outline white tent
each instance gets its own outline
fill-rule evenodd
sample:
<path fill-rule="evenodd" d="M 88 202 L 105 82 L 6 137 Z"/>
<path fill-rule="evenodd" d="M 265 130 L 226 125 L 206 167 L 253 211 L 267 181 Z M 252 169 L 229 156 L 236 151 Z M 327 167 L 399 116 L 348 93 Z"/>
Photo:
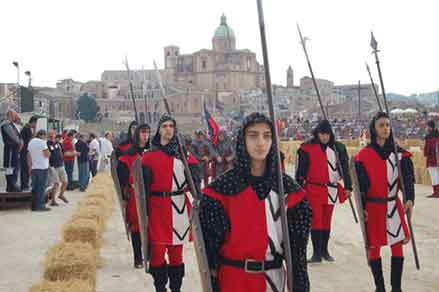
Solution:
<path fill-rule="evenodd" d="M 404 113 L 404 110 L 397 108 L 392 110 L 391 109 L 391 114 L 400 114 Z"/>
<path fill-rule="evenodd" d="M 419 112 L 415 109 L 411 108 L 408 108 L 404 110 L 404 114 L 405 113 L 413 114 Z"/>

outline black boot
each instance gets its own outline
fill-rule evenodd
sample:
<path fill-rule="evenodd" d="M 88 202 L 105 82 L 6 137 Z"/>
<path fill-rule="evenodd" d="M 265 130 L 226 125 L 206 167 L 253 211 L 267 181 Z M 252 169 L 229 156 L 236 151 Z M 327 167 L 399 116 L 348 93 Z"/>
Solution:
<path fill-rule="evenodd" d="M 134 266 L 136 269 L 140 269 L 144 267 L 143 262 L 141 244 L 141 240 L 140 233 L 138 232 L 131 232 L 131 240 L 133 249 L 134 259 Z"/>
<path fill-rule="evenodd" d="M 185 274 L 184 264 L 180 264 L 182 265 L 174 266 L 168 266 L 168 271 L 170 284 L 170 288 L 172 292 L 181 292 L 181 285 L 182 287 L 183 278 Z"/>
<path fill-rule="evenodd" d="M 391 278 L 392 292 L 402 292 L 401 287 L 401 283 L 403 268 L 404 257 L 392 257 L 391 260 Z"/>
<path fill-rule="evenodd" d="M 154 284 L 156 291 L 157 292 L 165 292 L 167 291 L 166 287 L 168 280 L 168 267 L 166 264 L 158 267 L 151 267 L 149 268 L 149 272 L 152 276 L 154 280 Z"/>
<path fill-rule="evenodd" d="M 335 260 L 329 253 L 328 248 L 328 244 L 330 236 L 330 230 L 324 230 L 326 231 L 322 231 L 322 258 L 327 261 L 330 262 L 334 262 Z"/>
<path fill-rule="evenodd" d="M 321 263 L 322 261 L 322 231 L 318 230 L 311 230 L 311 240 L 312 244 L 313 252 L 311 259 L 308 260 L 308 263 Z"/>
<path fill-rule="evenodd" d="M 369 261 L 371 270 L 373 275 L 376 288 L 375 292 L 385 292 L 385 285 L 383 275 L 382 266 L 382 262 L 380 257 L 379 259 L 375 260 L 371 260 Z"/>

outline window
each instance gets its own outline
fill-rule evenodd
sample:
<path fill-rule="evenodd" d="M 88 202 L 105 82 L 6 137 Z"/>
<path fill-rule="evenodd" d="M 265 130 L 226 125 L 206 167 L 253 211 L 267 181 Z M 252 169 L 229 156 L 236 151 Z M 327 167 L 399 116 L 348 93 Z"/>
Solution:
<path fill-rule="evenodd" d="M 170 57 L 170 52 L 168 50 L 167 55 L 167 57 Z"/>
<path fill-rule="evenodd" d="M 206 60 L 202 60 L 202 69 L 206 69 L 207 65 L 207 64 Z"/>

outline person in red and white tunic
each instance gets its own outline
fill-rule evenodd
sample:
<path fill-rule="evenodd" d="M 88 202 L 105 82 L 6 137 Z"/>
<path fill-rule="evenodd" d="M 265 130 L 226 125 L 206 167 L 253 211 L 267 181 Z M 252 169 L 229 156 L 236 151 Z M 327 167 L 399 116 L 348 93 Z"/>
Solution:
<path fill-rule="evenodd" d="M 143 155 L 143 153 L 149 149 L 150 126 L 146 124 L 142 124 L 136 128 L 133 138 L 132 143 L 129 148 L 121 153 L 117 167 L 117 172 L 124 200 L 128 201 L 126 211 L 127 218 L 126 219 L 131 231 L 131 237 L 134 259 L 134 267 L 139 269 L 143 267 L 143 260 L 141 246 L 141 240 L 136 203 L 133 185 L 134 181 L 131 172 L 132 166 L 135 160 Z"/>
<path fill-rule="evenodd" d="M 132 121 L 129 125 L 127 134 L 127 138 L 123 141 L 119 143 L 115 150 L 116 157 L 119 158 L 122 154 L 122 153 L 130 148 L 133 142 L 134 134 L 135 136 L 135 131 L 138 125 L 138 122 L 136 121 Z"/>
<path fill-rule="evenodd" d="M 432 120 L 427 123 L 427 134 L 425 138 L 424 152 L 424 156 L 426 159 L 426 166 L 430 174 L 432 183 L 433 191 L 432 195 L 428 197 L 435 198 L 439 198 L 439 164 L 437 160 L 438 155 L 439 137 L 439 133 L 433 120 Z"/>
<path fill-rule="evenodd" d="M 349 166 L 349 160 L 346 148 L 342 143 L 335 141 L 335 137 L 330 124 L 328 120 L 323 120 L 313 129 L 313 138 L 301 145 L 298 151 L 298 162 L 296 170 L 296 180 L 305 188 L 313 213 L 311 236 L 313 248 L 313 254 L 309 262 L 314 263 L 322 262 L 322 258 L 331 262 L 335 260 L 329 253 L 328 248 L 328 244 L 330 236 L 332 219 L 335 204 L 340 203 L 344 203 L 351 194 L 352 187 L 348 164 Z M 340 165 L 337 165 L 337 155 L 335 151 L 338 153 Z"/>
<path fill-rule="evenodd" d="M 392 254 L 391 263 L 391 278 L 392 292 L 401 292 L 401 282 L 403 267 L 403 244 L 408 243 L 410 238 L 406 220 L 406 212 L 412 213 L 415 195 L 414 188 L 414 169 L 410 153 L 397 145 L 398 158 L 394 153 L 394 142 L 392 138 L 389 118 L 386 113 L 380 112 L 371 120 L 370 129 L 371 144 L 361 149 L 355 157 L 355 169 L 358 178 L 360 191 L 362 196 L 366 222 L 368 253 L 368 257 L 375 283 L 377 292 L 384 292 L 385 288 L 380 251 L 382 246 L 390 246 Z M 403 179 L 407 200 L 403 203 L 399 197 L 401 174 Z M 402 172 L 400 175 L 397 167 L 396 158 L 400 161 Z"/>
<path fill-rule="evenodd" d="M 310 288 L 306 258 L 306 249 L 311 221 L 311 211 L 305 198 L 305 192 L 290 176 L 283 174 L 287 212 L 290 246 L 283 246 L 283 240 L 280 216 L 275 158 L 272 143 L 274 126 L 271 120 L 263 114 L 253 113 L 246 117 L 237 137 L 236 152 L 233 168 L 223 174 L 203 190 L 203 196 L 200 203 L 200 219 L 214 290 L 224 292 L 262 292 L 271 291 L 276 292 L 285 291 L 286 274 L 284 268 L 284 248 L 291 249 L 293 260 L 293 284 L 293 292 L 309 292 Z"/>
<path fill-rule="evenodd" d="M 154 280 L 154 285 L 157 292 L 165 292 L 168 279 L 171 292 L 180 292 L 184 275 L 183 244 L 190 240 L 190 224 L 189 220 L 191 205 L 187 191 L 187 184 L 183 164 L 181 160 L 176 137 L 177 132 L 175 119 L 165 114 L 160 119 L 157 132 L 152 141 L 152 149 L 143 155 L 142 159 L 143 173 L 148 209 L 148 237 L 150 248 L 150 267 L 149 272 Z M 168 263 L 165 258 L 166 253 L 168 257 Z"/>

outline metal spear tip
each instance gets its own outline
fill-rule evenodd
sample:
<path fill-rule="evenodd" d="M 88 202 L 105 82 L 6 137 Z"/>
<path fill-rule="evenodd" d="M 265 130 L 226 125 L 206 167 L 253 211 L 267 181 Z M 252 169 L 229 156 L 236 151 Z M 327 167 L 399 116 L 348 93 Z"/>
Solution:
<path fill-rule="evenodd" d="M 371 31 L 371 39 L 370 46 L 374 49 L 372 50 L 377 51 L 377 44 L 378 44 L 374 36 L 373 31 Z"/>
<path fill-rule="evenodd" d="M 31 71 L 25 71 L 25 75 L 30 77 L 31 75 Z"/>
<path fill-rule="evenodd" d="M 12 62 L 15 67 L 18 67 L 19 65 L 20 64 L 16 61 L 14 61 Z"/>

